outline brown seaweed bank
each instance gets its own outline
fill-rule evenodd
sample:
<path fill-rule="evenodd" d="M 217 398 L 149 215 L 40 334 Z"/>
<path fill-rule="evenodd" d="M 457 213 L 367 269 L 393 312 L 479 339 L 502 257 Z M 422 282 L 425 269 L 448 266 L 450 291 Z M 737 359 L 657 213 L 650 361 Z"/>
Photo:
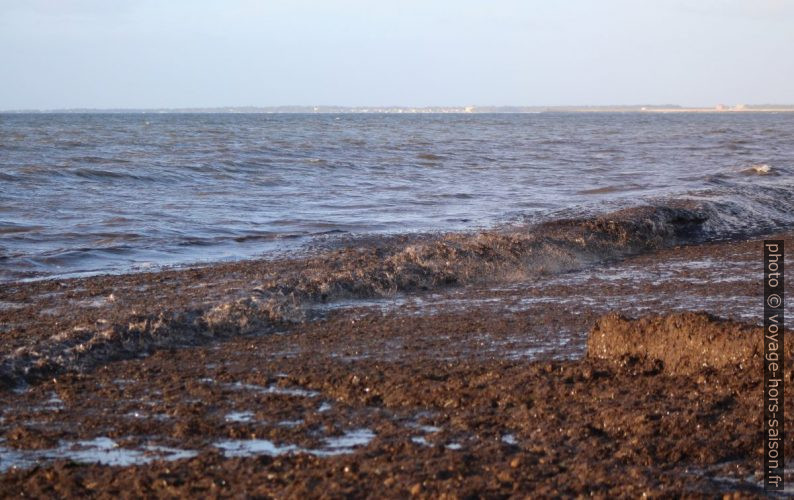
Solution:
<path fill-rule="evenodd" d="M 115 364 L 92 375 L 69 376 L 37 387 L 43 397 L 54 389 L 68 407 L 55 418 L 74 424 L 73 430 L 47 430 L 24 422 L 24 414 L 4 437 L 17 450 L 46 447 L 72 432 L 84 438 L 104 432 L 123 439 L 128 447 L 136 442 L 129 437 L 141 433 L 151 442 L 159 432 L 200 452 L 193 458 L 121 467 L 81 464 L 63 460 L 31 469 L 11 470 L 2 477 L 0 490 L 7 496 L 167 497 L 364 498 L 456 498 L 532 496 L 592 496 L 598 498 L 763 497 L 755 472 L 761 468 L 760 370 L 748 369 L 754 358 L 743 335 L 756 327 L 696 314 L 687 313 L 629 319 L 605 316 L 592 331 L 589 355 L 581 361 L 528 363 L 494 359 L 462 359 L 444 364 L 424 356 L 418 344 L 407 361 L 371 360 L 346 361 L 316 354 L 286 358 L 264 358 L 257 352 L 277 348 L 281 335 L 229 342 L 222 350 L 201 348 L 158 353 L 146 359 Z M 280 419 L 301 408 L 303 397 L 257 396 L 202 382 L 204 376 L 266 384 L 267 373 L 284 372 L 283 387 L 299 384 L 331 403 L 327 411 L 304 413 L 304 421 L 293 428 L 224 421 L 215 416 L 215 407 L 255 408 L 258 420 Z M 213 440 L 267 437 L 277 442 L 297 442 L 309 449 L 317 431 L 337 433 L 348 426 L 367 426 L 377 437 L 352 453 L 322 457 L 302 452 L 229 458 L 212 446 Z M 690 364 L 653 347 L 683 340 L 709 338 L 737 357 L 705 356 L 705 364 Z M 359 324 L 340 318 L 318 322 L 299 335 L 316 344 L 363 335 Z M 140 392 L 164 394 L 165 399 L 149 410 L 173 416 L 157 425 L 118 417 Z M 428 319 L 386 316 L 366 335 L 391 339 L 410 339 Z M 435 322 L 437 327 L 462 329 L 476 321 L 476 314 L 464 314 Z M 626 339 L 655 339 L 630 349 L 603 349 Z M 23 405 L 31 395 L 10 396 L 5 403 Z M 111 414 L 103 418 L 95 410 L 101 401 Z M 225 370 L 207 373 L 207 365 L 223 366 Z M 114 380 L 126 380 L 123 390 L 114 389 Z M 785 408 L 791 426 L 791 399 Z M 791 367 L 784 377 L 792 381 Z M 360 321 L 371 326 L 370 317 Z"/>
<path fill-rule="evenodd" d="M 634 357 L 650 361 L 660 362 L 664 371 L 671 374 L 693 374 L 705 369 L 737 369 L 753 374 L 763 373 L 764 338 L 763 328 L 724 320 L 705 313 L 686 313 L 663 316 L 647 316 L 637 320 L 628 319 L 618 314 L 613 313 L 599 319 L 588 339 L 588 356 L 595 358 L 618 360 Z M 794 355 L 794 341 L 790 337 L 785 339 L 784 349 L 787 359 Z"/>
<path fill-rule="evenodd" d="M 558 220 L 532 227 L 507 231 L 430 236 L 403 243 L 400 238 L 374 245 L 359 245 L 292 260 L 242 262 L 178 271 L 6 285 L 0 292 L 0 301 L 13 306 L 0 309 L 0 321 L 6 341 L 0 349 L 0 387 L 11 387 L 44 379 L 68 370 L 86 370 L 110 361 L 135 357 L 157 349 L 197 344 L 238 335 L 270 332 L 313 318 L 313 306 L 338 300 L 392 296 L 396 293 L 433 290 L 454 285 L 518 280 L 532 276 L 576 270 L 595 263 L 702 239 L 709 210 L 695 203 L 682 202 L 674 206 L 641 206 L 591 218 Z"/>

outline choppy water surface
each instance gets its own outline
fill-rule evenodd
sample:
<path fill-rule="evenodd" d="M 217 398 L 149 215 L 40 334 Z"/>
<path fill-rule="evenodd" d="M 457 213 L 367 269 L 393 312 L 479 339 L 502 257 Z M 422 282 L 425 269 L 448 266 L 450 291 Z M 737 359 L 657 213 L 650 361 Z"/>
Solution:
<path fill-rule="evenodd" d="M 0 114 L 0 280 L 147 269 L 154 266 L 248 257 L 297 248 L 319 235 L 464 230 L 504 223 L 541 220 L 684 196 L 726 201 L 739 229 L 751 229 L 759 219 L 769 218 L 775 227 L 789 226 L 794 160 L 794 114 L 537 114 L 515 115 L 348 115 Z"/>

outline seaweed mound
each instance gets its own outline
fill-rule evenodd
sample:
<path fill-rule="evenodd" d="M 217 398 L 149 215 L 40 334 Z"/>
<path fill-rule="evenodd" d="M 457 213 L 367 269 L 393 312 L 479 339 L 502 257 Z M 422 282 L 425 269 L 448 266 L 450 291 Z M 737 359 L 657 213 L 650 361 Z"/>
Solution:
<path fill-rule="evenodd" d="M 627 318 L 615 313 L 607 314 L 599 319 L 589 335 L 587 357 L 618 361 L 631 357 L 652 361 L 661 361 L 665 373 L 676 375 L 690 375 L 706 369 L 728 369 L 751 370 L 761 374 L 763 355 L 763 331 L 761 327 L 722 319 L 703 312 L 688 312 L 665 315 L 651 315 L 636 319 Z M 794 343 L 787 339 L 784 348 L 787 359 L 792 356 Z"/>

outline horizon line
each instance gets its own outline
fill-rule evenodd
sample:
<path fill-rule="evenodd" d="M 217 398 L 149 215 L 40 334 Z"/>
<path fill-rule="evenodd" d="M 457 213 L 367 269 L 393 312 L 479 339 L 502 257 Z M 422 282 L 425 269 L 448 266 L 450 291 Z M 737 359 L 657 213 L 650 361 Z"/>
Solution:
<path fill-rule="evenodd" d="M 38 113 L 44 114 L 69 113 L 292 113 L 407 113 L 485 113 L 494 112 L 511 113 L 557 111 L 705 111 L 723 112 L 730 111 L 736 112 L 747 111 L 794 111 L 794 104 L 761 103 L 757 104 L 724 104 L 689 106 L 669 104 L 547 105 L 430 105 L 422 106 L 400 105 L 357 105 L 353 106 L 337 105 L 276 105 L 262 106 L 250 105 L 216 106 L 154 107 L 89 107 L 0 109 L 0 113 L 9 114 Z"/>

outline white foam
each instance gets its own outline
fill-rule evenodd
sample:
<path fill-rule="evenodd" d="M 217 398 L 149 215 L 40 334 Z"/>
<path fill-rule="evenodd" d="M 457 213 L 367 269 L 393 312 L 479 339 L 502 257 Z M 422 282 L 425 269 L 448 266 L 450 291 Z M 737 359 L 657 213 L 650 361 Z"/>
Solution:
<path fill-rule="evenodd" d="M 771 166 L 767 164 L 755 164 L 757 165 L 752 165 L 748 170 L 761 175 L 769 174 L 769 173 L 773 171 Z"/>

